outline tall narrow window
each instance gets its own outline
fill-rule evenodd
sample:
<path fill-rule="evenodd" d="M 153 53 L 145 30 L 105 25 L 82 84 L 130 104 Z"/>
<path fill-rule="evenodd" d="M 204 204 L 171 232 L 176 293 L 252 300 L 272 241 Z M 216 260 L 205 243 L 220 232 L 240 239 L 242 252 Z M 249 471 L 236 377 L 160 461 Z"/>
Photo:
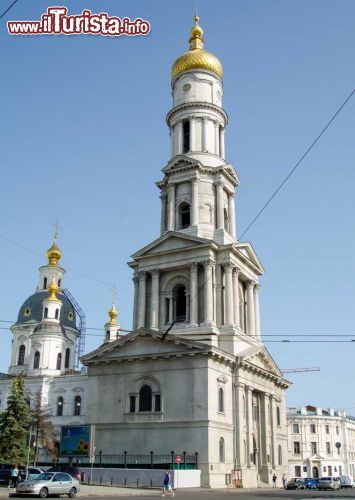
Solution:
<path fill-rule="evenodd" d="M 128 410 L 132 413 L 134 413 L 136 410 L 136 397 L 134 396 L 130 396 L 130 410 Z"/>
<path fill-rule="evenodd" d="M 156 394 L 154 400 L 154 411 L 159 412 L 161 411 L 161 398 L 160 394 Z"/>
<path fill-rule="evenodd" d="M 58 286 L 60 289 L 61 283 L 61 279 L 59 279 L 58 282 Z"/>
<path fill-rule="evenodd" d="M 80 397 L 79 395 L 75 397 L 74 404 L 74 415 L 76 416 L 80 416 L 81 412 L 81 395 Z"/>
<path fill-rule="evenodd" d="M 143 385 L 139 393 L 139 411 L 142 412 L 148 411 L 152 411 L 152 391 L 151 387 L 147 385 Z"/>
<path fill-rule="evenodd" d="M 225 461 L 225 444 L 224 439 L 225 438 L 221 437 L 219 443 L 219 461 L 222 463 L 226 462 Z"/>
<path fill-rule="evenodd" d="M 219 155 L 222 156 L 223 150 L 224 149 L 223 146 L 223 127 L 221 126 L 219 126 Z"/>
<path fill-rule="evenodd" d="M 43 281 L 43 289 L 47 289 L 47 277 L 45 277 Z"/>
<path fill-rule="evenodd" d="M 182 203 L 179 208 L 179 216 L 180 220 L 179 223 L 180 229 L 184 229 L 189 227 L 190 225 L 190 205 L 187 203 Z"/>
<path fill-rule="evenodd" d="M 36 351 L 34 355 L 33 369 L 38 369 L 40 364 L 40 352 L 38 351 Z"/>
<path fill-rule="evenodd" d="M 57 358 L 56 369 L 59 370 L 61 369 L 61 363 L 62 357 L 61 353 L 58 353 Z"/>
<path fill-rule="evenodd" d="M 185 120 L 183 123 L 183 153 L 186 153 L 190 151 L 190 124 L 189 120 Z"/>
<path fill-rule="evenodd" d="M 282 465 L 282 448 L 280 444 L 278 447 L 278 464 L 281 465 Z"/>
<path fill-rule="evenodd" d="M 21 345 L 19 349 L 18 358 L 18 365 L 23 367 L 25 359 L 25 354 L 26 350 L 25 345 Z"/>
<path fill-rule="evenodd" d="M 63 414 L 63 406 L 64 402 L 63 397 L 59 396 L 57 400 L 57 416 L 62 416 Z"/>
<path fill-rule="evenodd" d="M 64 365 L 66 369 L 68 369 L 70 365 L 70 350 L 68 347 L 65 352 L 65 365 Z"/>
<path fill-rule="evenodd" d="M 219 412 L 223 413 L 224 411 L 224 392 L 222 388 L 220 388 L 218 392 L 218 404 Z"/>
<path fill-rule="evenodd" d="M 175 301 L 175 321 L 178 322 L 183 322 L 187 320 L 186 313 L 186 288 L 182 285 L 180 285 L 176 287 L 174 295 Z"/>
<path fill-rule="evenodd" d="M 226 208 L 225 207 L 223 211 L 224 217 L 224 228 L 228 233 L 229 231 L 229 220 L 228 213 Z"/>
<path fill-rule="evenodd" d="M 281 424 L 281 418 L 280 411 L 280 407 L 277 407 L 276 410 L 276 421 L 278 426 L 282 425 Z"/>
<path fill-rule="evenodd" d="M 59 315 L 59 309 L 56 309 L 55 312 L 55 319 L 58 319 Z"/>
<path fill-rule="evenodd" d="M 44 318 L 48 318 L 48 309 L 47 306 L 44 310 Z"/>

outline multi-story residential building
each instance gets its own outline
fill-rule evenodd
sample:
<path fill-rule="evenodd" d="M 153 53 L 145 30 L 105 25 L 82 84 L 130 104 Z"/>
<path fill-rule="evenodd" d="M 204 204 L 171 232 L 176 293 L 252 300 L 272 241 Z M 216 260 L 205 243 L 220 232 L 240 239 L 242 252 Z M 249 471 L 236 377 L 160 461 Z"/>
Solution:
<path fill-rule="evenodd" d="M 343 474 L 348 474 L 353 477 L 355 476 L 355 418 L 347 416 L 345 412 L 311 406 L 296 408 L 288 408 L 287 412 L 288 432 L 289 472 L 290 477 L 306 477 L 339 476 Z"/>

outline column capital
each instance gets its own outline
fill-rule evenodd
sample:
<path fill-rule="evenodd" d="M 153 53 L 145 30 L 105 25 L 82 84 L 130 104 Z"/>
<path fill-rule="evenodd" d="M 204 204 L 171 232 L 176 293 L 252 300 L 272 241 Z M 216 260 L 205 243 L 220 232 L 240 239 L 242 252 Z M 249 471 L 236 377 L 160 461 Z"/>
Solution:
<path fill-rule="evenodd" d="M 197 272 L 198 268 L 198 264 L 200 263 L 197 262 L 192 262 L 190 265 L 190 270 L 193 272 Z"/>
<path fill-rule="evenodd" d="M 133 283 L 136 284 L 137 284 L 139 280 L 138 275 L 135 274 L 132 278 Z"/>
<path fill-rule="evenodd" d="M 235 386 L 241 389 L 245 389 L 246 387 L 246 385 L 244 383 L 240 382 L 236 382 Z"/>
<path fill-rule="evenodd" d="M 205 268 L 208 267 L 212 267 L 215 263 L 212 259 L 208 259 L 204 261 L 203 260 L 203 264 Z"/>
<path fill-rule="evenodd" d="M 219 180 L 214 183 L 217 188 L 219 189 L 223 188 L 223 182 L 220 180 Z"/>
<path fill-rule="evenodd" d="M 245 384 L 245 388 L 246 392 L 251 393 L 252 393 L 254 388 L 250 386 L 246 385 Z"/>
<path fill-rule="evenodd" d="M 169 181 L 168 186 L 167 184 L 167 189 L 171 191 L 171 190 L 175 190 L 175 182 Z"/>
<path fill-rule="evenodd" d="M 232 271 L 234 267 L 234 265 L 230 262 L 223 264 L 223 269 L 224 267 L 225 272 L 232 272 Z"/>
<path fill-rule="evenodd" d="M 139 270 L 138 275 L 139 280 L 141 280 L 145 279 L 146 275 L 146 271 L 140 271 Z"/>
<path fill-rule="evenodd" d="M 251 280 L 247 282 L 247 287 L 249 288 L 253 288 L 256 284 L 257 283 L 252 280 Z"/>
<path fill-rule="evenodd" d="M 254 289 L 257 293 L 260 289 L 260 284 L 259 283 L 255 283 Z"/>
<path fill-rule="evenodd" d="M 153 279 L 156 278 L 160 277 L 159 276 L 159 271 L 160 273 L 159 269 L 154 269 L 150 270 L 150 273 Z"/>
<path fill-rule="evenodd" d="M 195 177 L 191 179 L 191 184 L 198 184 L 199 182 L 199 178 Z"/>
<path fill-rule="evenodd" d="M 238 274 L 242 271 L 241 270 L 239 267 L 235 266 L 234 266 L 233 270 L 233 274 L 236 275 L 240 275 Z"/>

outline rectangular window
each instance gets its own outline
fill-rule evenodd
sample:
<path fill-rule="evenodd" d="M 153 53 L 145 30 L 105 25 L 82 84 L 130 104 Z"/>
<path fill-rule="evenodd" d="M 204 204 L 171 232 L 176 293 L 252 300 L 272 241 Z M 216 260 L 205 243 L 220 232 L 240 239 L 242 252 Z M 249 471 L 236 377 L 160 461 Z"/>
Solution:
<path fill-rule="evenodd" d="M 325 425 L 325 430 L 326 434 L 329 434 L 330 433 L 329 429 L 329 425 Z"/>
<path fill-rule="evenodd" d="M 158 395 L 155 395 L 155 406 L 154 404 L 155 411 L 160 412 L 161 410 L 161 398 L 160 394 L 156 394 Z"/>
<path fill-rule="evenodd" d="M 294 423 L 293 426 L 293 433 L 299 434 L 297 433 L 301 432 L 299 430 L 299 425 L 298 423 Z"/>
<path fill-rule="evenodd" d="M 316 426 L 315 424 L 311 424 L 310 427 L 310 432 L 312 433 L 316 433 Z"/>
<path fill-rule="evenodd" d="M 326 442 L 326 452 L 329 456 L 331 453 L 331 446 L 330 442 Z"/>
<path fill-rule="evenodd" d="M 301 466 L 295 466 L 295 477 L 301 477 Z"/>
<path fill-rule="evenodd" d="M 132 413 L 136 411 L 136 397 L 134 396 L 130 396 L 130 410 L 128 410 Z"/>
<path fill-rule="evenodd" d="M 339 435 L 339 428 L 340 427 L 336 426 L 336 434 Z"/>
<path fill-rule="evenodd" d="M 332 476 L 332 466 L 328 466 L 328 476 Z"/>
<path fill-rule="evenodd" d="M 295 455 L 299 455 L 300 453 L 300 442 L 294 442 L 293 445 L 294 453 Z"/>
<path fill-rule="evenodd" d="M 314 454 L 312 455 L 317 454 L 317 442 L 311 442 L 311 453 Z"/>

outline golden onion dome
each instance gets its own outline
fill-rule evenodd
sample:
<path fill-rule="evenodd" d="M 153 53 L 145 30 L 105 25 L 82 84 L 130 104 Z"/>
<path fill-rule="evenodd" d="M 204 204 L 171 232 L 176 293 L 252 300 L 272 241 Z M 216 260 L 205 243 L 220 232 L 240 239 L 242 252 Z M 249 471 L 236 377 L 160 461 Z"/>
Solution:
<path fill-rule="evenodd" d="M 212 54 L 204 50 L 203 29 L 198 25 L 199 17 L 196 15 L 194 19 L 195 23 L 191 30 L 191 36 L 189 40 L 190 45 L 190 49 L 179 57 L 177 58 L 172 67 L 172 78 L 174 78 L 181 73 L 190 69 L 202 69 L 210 71 L 222 78 L 223 74 L 223 69 L 219 60 Z"/>
<path fill-rule="evenodd" d="M 117 311 L 115 307 L 115 303 L 114 301 L 111 308 L 108 312 L 108 314 L 110 318 L 109 325 L 116 325 L 116 319 L 118 315 Z"/>
<path fill-rule="evenodd" d="M 56 283 L 55 279 L 55 275 L 53 275 L 52 280 L 52 281 L 48 287 L 49 296 L 47 300 L 54 301 L 58 301 L 57 292 L 58 294 L 59 289 L 58 285 Z"/>
<path fill-rule="evenodd" d="M 52 245 L 47 251 L 47 256 L 49 265 L 56 266 L 58 262 L 61 258 L 62 254 L 58 246 L 57 245 L 58 233 L 56 229 L 54 237 L 54 241 Z"/>

